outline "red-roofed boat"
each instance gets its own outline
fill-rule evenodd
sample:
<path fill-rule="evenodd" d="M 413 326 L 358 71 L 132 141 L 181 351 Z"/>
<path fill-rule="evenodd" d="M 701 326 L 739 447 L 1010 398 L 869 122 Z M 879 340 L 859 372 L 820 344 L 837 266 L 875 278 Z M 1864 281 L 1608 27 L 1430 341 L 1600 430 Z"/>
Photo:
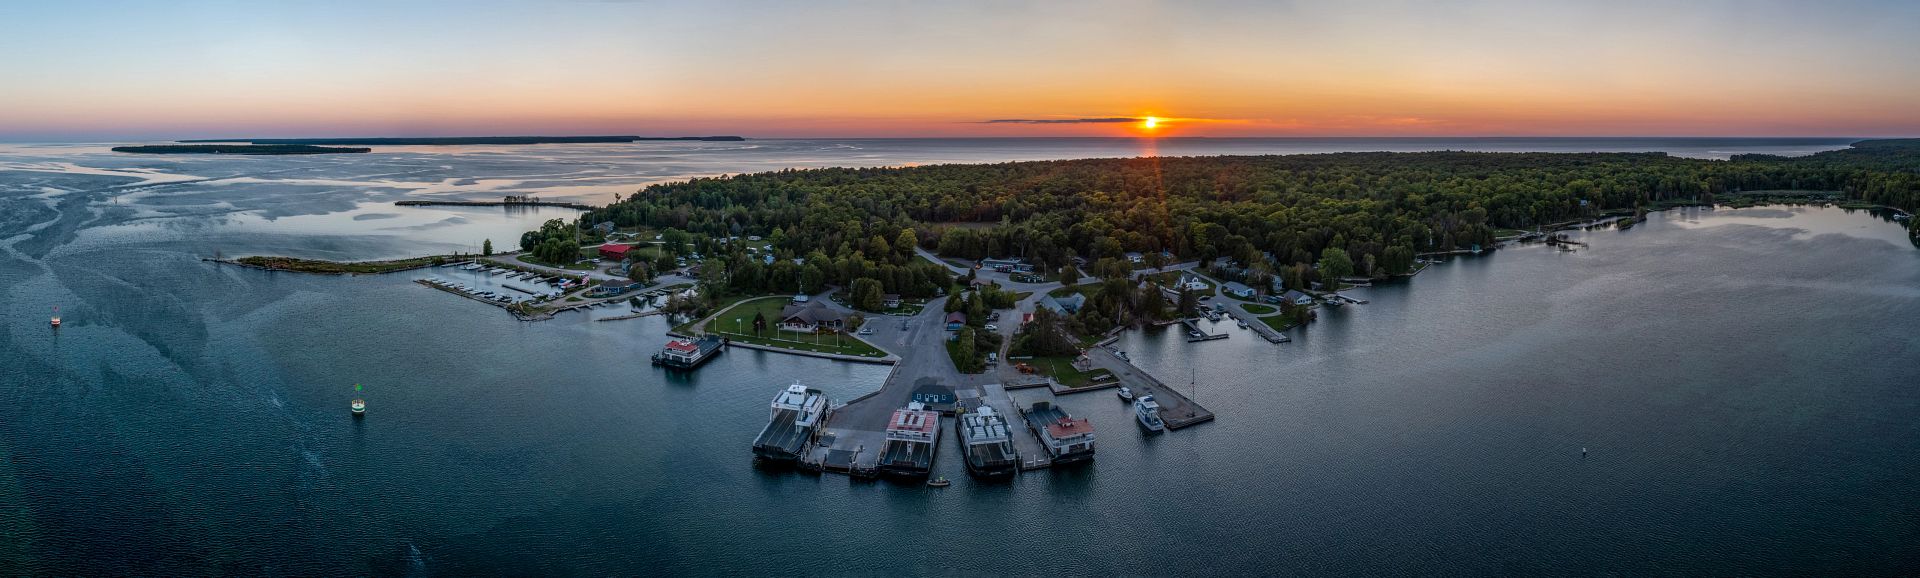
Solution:
<path fill-rule="evenodd" d="M 719 337 L 710 335 L 696 340 L 675 339 L 667 343 L 660 352 L 652 355 L 652 364 L 675 369 L 693 369 L 716 356 L 724 349 L 725 341 Z"/>

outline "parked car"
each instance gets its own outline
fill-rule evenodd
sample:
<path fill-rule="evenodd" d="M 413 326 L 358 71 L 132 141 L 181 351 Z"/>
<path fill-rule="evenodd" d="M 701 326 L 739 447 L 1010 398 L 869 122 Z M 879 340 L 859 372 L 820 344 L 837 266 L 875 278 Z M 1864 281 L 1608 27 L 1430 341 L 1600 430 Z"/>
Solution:
<path fill-rule="evenodd" d="M 998 331 L 997 325 L 993 324 L 986 324 L 984 327 L 985 330 L 990 331 Z"/>

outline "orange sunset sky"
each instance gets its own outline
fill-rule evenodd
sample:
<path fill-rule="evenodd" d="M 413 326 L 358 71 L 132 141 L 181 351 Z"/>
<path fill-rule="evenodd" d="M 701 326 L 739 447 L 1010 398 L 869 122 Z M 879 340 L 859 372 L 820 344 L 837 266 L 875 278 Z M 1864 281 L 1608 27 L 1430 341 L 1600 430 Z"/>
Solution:
<path fill-rule="evenodd" d="M 1892 136 L 1920 134 L 1920 7 L 1898 2 L 818 2 L 456 2 L 320 3 L 238 2 L 117 3 L 81 2 L 0 4 L 0 54 L 0 140 L 60 140 L 212 137 L 569 134 L 807 136 L 1485 136 L 1508 135 Z M 1149 132 L 1138 119 L 1165 118 Z"/>

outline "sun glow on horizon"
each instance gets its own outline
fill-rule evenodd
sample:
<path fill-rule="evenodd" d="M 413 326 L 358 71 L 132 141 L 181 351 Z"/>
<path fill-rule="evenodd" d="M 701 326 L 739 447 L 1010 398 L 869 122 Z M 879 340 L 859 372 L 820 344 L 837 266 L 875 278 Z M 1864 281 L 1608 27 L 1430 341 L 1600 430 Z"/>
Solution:
<path fill-rule="evenodd" d="M 1162 120 L 1152 116 L 1147 116 L 1142 119 L 1141 124 L 1142 129 L 1148 132 L 1152 132 L 1157 129 Z"/>

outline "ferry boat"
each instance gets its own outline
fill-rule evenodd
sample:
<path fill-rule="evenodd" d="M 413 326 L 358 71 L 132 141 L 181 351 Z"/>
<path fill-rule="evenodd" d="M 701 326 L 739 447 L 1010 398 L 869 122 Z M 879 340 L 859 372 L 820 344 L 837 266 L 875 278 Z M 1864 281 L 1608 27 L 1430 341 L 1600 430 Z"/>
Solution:
<path fill-rule="evenodd" d="M 919 402 L 910 402 L 907 407 L 894 412 L 888 424 L 877 468 L 881 474 L 909 478 L 924 478 L 930 474 L 939 435 L 939 412 L 928 410 Z"/>
<path fill-rule="evenodd" d="M 1012 477 L 1018 469 L 1019 459 L 1011 440 L 1011 432 L 1005 419 L 989 406 L 982 406 L 976 410 L 960 414 L 957 419 L 957 438 L 968 472 L 976 477 L 990 479 L 1002 479 Z"/>
<path fill-rule="evenodd" d="M 829 401 L 821 391 L 805 387 L 797 382 L 782 391 L 772 400 L 770 422 L 757 437 L 752 447 L 757 458 L 778 462 L 796 462 L 814 438 L 815 433 L 829 411 Z"/>
<path fill-rule="evenodd" d="M 1156 433 L 1165 431 L 1165 423 L 1159 415 L 1159 405 L 1152 395 L 1142 395 L 1133 402 L 1136 417 L 1140 424 L 1150 432 Z"/>
<path fill-rule="evenodd" d="M 652 364 L 675 369 L 691 369 L 696 368 L 722 352 L 725 341 L 717 336 L 709 335 L 696 340 L 673 340 L 666 344 L 660 352 L 652 355 Z"/>
<path fill-rule="evenodd" d="M 1095 451 L 1094 429 L 1086 418 L 1072 418 L 1065 410 L 1047 401 L 1034 402 L 1025 415 L 1027 426 L 1041 439 L 1055 466 L 1092 459 Z"/>

